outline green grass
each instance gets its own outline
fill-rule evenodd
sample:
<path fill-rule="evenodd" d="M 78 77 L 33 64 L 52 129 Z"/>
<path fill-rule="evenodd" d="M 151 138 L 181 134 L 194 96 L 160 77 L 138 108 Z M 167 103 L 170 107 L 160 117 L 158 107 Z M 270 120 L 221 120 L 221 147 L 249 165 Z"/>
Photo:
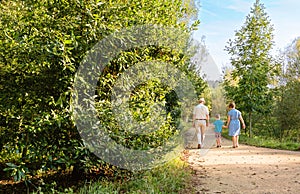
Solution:
<path fill-rule="evenodd" d="M 190 186 L 189 187 L 192 175 L 192 171 L 186 162 L 182 160 L 178 157 L 156 168 L 121 179 L 117 178 L 114 180 L 108 179 L 110 180 L 100 180 L 92 182 L 87 182 L 74 187 L 66 188 L 60 188 L 58 192 L 55 185 L 48 185 L 45 193 L 70 194 L 112 194 L 120 194 L 118 193 L 127 194 L 149 194 L 178 193 L 181 191 L 188 189 L 192 189 Z M 44 187 L 43 191 L 35 192 L 36 193 L 43 194 L 45 189 Z"/>
<path fill-rule="evenodd" d="M 247 136 L 243 134 L 242 133 L 239 137 L 239 143 L 243 143 L 243 144 L 255 146 L 262 147 L 277 149 L 289 150 L 294 151 L 298 151 L 300 147 L 300 143 L 299 142 L 295 142 L 288 140 L 283 140 L 275 139 L 270 137 L 254 136 L 250 138 Z M 228 134 L 228 129 L 223 129 L 222 136 L 226 138 L 231 140 L 231 138 Z"/>
<path fill-rule="evenodd" d="M 143 193 L 147 194 L 151 193 L 155 194 L 160 193 L 177 193 L 186 187 L 192 175 L 191 171 L 188 167 L 187 163 L 177 158 L 161 166 L 151 170 L 145 172 L 135 176 L 129 180 L 120 180 L 112 182 L 110 181 L 98 181 L 90 184 L 86 184 L 83 188 L 80 189 L 79 193 L 83 194 L 88 193 L 100 194 L 108 193 L 106 194 L 117 193 L 133 193 L 131 194 L 139 193 L 139 194 Z"/>

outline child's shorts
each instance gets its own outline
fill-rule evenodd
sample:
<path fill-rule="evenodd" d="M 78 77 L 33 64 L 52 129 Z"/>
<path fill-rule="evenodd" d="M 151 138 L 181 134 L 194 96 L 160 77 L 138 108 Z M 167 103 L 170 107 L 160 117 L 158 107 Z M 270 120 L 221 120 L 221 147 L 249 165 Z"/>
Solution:
<path fill-rule="evenodd" d="M 215 138 L 221 138 L 221 133 L 219 132 L 215 132 Z"/>

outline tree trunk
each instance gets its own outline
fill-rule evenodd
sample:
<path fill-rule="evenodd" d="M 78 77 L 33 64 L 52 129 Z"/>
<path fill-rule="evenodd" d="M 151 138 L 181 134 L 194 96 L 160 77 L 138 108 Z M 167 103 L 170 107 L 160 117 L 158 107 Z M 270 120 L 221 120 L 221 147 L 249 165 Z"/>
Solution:
<path fill-rule="evenodd" d="M 249 115 L 249 136 L 251 139 L 252 135 L 252 112 L 250 112 Z"/>

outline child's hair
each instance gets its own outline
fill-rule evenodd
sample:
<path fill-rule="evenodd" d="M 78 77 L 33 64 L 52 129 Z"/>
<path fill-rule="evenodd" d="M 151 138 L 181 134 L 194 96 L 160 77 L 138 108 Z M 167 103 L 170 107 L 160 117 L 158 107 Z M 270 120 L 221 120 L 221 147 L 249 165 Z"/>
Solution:
<path fill-rule="evenodd" d="M 228 107 L 231 108 L 235 108 L 235 103 L 234 102 L 230 102 Z"/>
<path fill-rule="evenodd" d="M 220 119 L 220 114 L 216 114 L 215 117 L 218 119 Z"/>

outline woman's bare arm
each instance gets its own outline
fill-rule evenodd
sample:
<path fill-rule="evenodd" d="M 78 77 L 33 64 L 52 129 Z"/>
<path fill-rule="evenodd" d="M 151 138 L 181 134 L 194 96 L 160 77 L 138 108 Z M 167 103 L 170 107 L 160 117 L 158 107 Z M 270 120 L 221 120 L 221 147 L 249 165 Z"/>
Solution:
<path fill-rule="evenodd" d="M 228 115 L 227 119 L 227 123 L 226 128 L 228 128 L 230 121 L 230 116 Z"/>
<path fill-rule="evenodd" d="M 242 124 L 242 128 L 245 129 L 246 128 L 245 123 L 242 116 L 239 117 L 239 118 Z"/>

